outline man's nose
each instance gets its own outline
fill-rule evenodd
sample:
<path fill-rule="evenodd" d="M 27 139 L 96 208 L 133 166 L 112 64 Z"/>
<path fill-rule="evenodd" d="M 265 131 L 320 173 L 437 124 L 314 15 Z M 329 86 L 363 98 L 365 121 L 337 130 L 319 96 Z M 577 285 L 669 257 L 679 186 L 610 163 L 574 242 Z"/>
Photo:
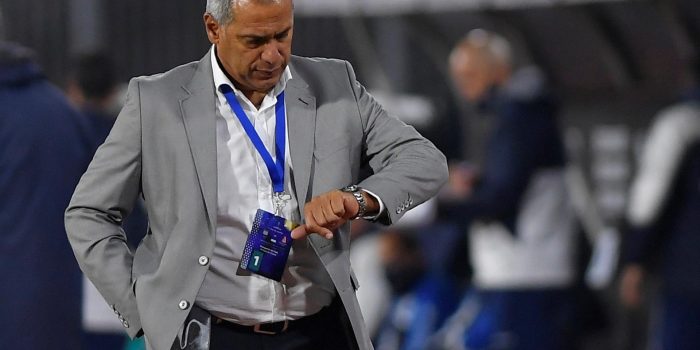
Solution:
<path fill-rule="evenodd" d="M 261 59 L 267 63 L 273 65 L 278 64 L 283 57 L 280 46 L 275 43 L 268 43 L 265 47 L 261 55 Z"/>

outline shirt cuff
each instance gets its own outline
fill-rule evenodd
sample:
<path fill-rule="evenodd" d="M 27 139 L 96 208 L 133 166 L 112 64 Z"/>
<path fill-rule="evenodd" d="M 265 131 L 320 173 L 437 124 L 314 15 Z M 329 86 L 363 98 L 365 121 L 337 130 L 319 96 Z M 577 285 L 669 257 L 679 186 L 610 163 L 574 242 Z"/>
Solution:
<path fill-rule="evenodd" d="M 367 215 L 363 216 L 362 218 L 369 221 L 374 221 L 378 218 L 383 214 L 385 210 L 385 206 L 382 200 L 377 195 L 370 191 L 366 189 L 362 188 L 362 192 L 363 191 L 372 196 L 378 202 L 380 207 L 378 213 L 374 215 L 369 216 Z"/>

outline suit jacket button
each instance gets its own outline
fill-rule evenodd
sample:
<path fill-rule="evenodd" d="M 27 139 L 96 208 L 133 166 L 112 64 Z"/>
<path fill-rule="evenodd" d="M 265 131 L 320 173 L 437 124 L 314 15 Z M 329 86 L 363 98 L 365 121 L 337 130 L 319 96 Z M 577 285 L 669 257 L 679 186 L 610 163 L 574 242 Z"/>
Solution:
<path fill-rule="evenodd" d="M 200 265 L 205 266 L 209 263 L 209 259 L 208 257 L 203 255 L 199 257 L 198 261 Z"/>
<path fill-rule="evenodd" d="M 189 307 L 189 303 L 185 300 L 181 300 L 178 305 L 181 310 L 185 310 Z"/>

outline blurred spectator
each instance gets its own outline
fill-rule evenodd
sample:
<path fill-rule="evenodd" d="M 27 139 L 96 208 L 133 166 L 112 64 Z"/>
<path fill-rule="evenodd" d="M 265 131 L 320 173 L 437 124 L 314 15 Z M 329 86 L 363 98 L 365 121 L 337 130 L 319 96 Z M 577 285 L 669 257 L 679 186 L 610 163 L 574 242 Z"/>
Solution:
<path fill-rule="evenodd" d="M 123 100 L 116 76 L 116 67 L 114 61 L 105 53 L 96 52 L 82 55 L 76 59 L 72 74 L 67 85 L 67 94 L 72 103 L 78 107 L 87 118 L 90 128 L 91 136 L 90 157 L 94 154 L 97 149 L 104 141 L 110 132 L 122 105 Z M 124 332 L 122 324 L 114 318 L 113 312 L 104 299 L 88 279 L 83 277 L 83 326 L 85 330 L 84 344 L 87 349 L 94 349 L 107 350 L 111 349 L 118 350 L 122 349 L 128 338 Z M 124 222 L 123 227 L 128 237 L 127 242 L 132 248 L 136 246 L 146 232 L 148 223 L 147 218 L 143 205 L 140 201 Z"/>
<path fill-rule="evenodd" d="M 464 197 L 446 206 L 453 216 L 469 222 L 469 242 L 475 292 L 468 293 L 462 306 L 469 307 L 474 304 L 466 301 L 473 298 L 478 301 L 478 312 L 466 321 L 459 346 L 471 349 L 572 349 L 570 333 L 573 325 L 572 287 L 576 280 L 575 263 L 576 220 L 564 180 L 565 155 L 564 149 L 555 118 L 556 110 L 553 100 L 545 89 L 545 82 L 540 71 L 533 67 L 512 71 L 510 43 L 498 35 L 482 30 L 474 30 L 458 43 L 450 57 L 451 72 L 460 93 L 483 113 L 494 116 L 494 126 L 485 149 L 484 166 L 480 173 L 467 166 L 452 167 L 449 189 L 453 197 Z M 452 348 L 458 344 L 445 345 Z"/>
<path fill-rule="evenodd" d="M 61 92 L 47 81 L 40 69 L 33 61 L 28 50 L 6 42 L 0 42 L 0 147 L 0 231 L 2 235 L 0 242 L 0 259 L 3 269 L 0 292 L 0 336 L 2 349 L 25 349 L 29 350 L 60 349 L 72 350 L 80 348 L 80 316 L 81 274 L 66 237 L 63 222 L 63 214 L 75 187 L 89 160 L 85 122 L 80 114 L 71 107 Z"/>
<path fill-rule="evenodd" d="M 361 286 L 356 293 L 365 323 L 372 338 L 375 339 L 392 299 L 392 291 L 386 278 L 381 253 L 384 228 L 364 220 L 356 220 L 351 229 L 352 244 L 350 254 L 351 263 Z M 430 234 L 418 236 L 424 268 L 434 271 L 443 271 L 448 272 L 448 258 L 451 250 L 448 246 L 453 243 L 445 232 L 444 225 L 435 223 L 436 200 L 431 199 L 409 211 L 401 220 L 391 226 L 398 231 L 429 226 Z M 447 277 L 454 280 L 452 276 Z"/>
<path fill-rule="evenodd" d="M 657 262 L 662 284 L 657 304 L 660 308 L 656 329 L 652 329 L 652 349 L 697 349 L 700 344 L 700 87 L 689 92 L 681 102 L 660 112 L 654 121 L 641 158 L 640 168 L 632 187 L 628 215 L 630 230 L 626 243 L 620 287 L 620 296 L 624 305 L 636 309 L 642 302 L 642 286 L 648 272 Z"/>
<path fill-rule="evenodd" d="M 391 291 L 384 273 L 379 252 L 380 229 L 366 221 L 356 220 L 351 228 L 352 242 L 350 253 L 350 259 L 360 286 L 356 292 L 358 302 L 368 331 L 372 339 L 376 335 L 389 306 L 391 298 Z"/>
<path fill-rule="evenodd" d="M 66 92 L 71 102 L 85 114 L 93 128 L 94 140 L 94 148 L 92 154 L 104 141 L 112 127 L 122 104 L 119 88 L 116 78 L 115 65 L 112 59 L 104 53 L 90 53 L 81 55 L 75 60 L 72 74 L 68 81 Z"/>
<path fill-rule="evenodd" d="M 380 328 L 375 345 L 377 350 L 391 350 L 426 349 L 431 335 L 435 332 L 454 309 L 456 302 L 456 296 L 453 283 L 441 273 L 429 270 L 421 246 L 413 234 L 405 230 L 399 231 L 389 231 L 379 235 L 379 252 L 385 274 L 393 293 L 391 305 Z"/>

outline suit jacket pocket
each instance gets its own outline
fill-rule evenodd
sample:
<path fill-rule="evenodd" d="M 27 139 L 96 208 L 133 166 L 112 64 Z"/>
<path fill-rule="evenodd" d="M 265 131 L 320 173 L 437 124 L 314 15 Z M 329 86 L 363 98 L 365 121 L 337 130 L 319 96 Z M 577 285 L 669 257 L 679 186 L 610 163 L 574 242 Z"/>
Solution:
<path fill-rule="evenodd" d="M 193 306 L 184 323 L 177 334 L 172 346 L 171 350 L 209 350 L 211 327 L 211 316 L 207 311 L 195 305 Z"/>
<path fill-rule="evenodd" d="M 351 267 L 350 272 L 350 277 L 353 289 L 356 291 L 359 289 L 359 282 L 354 272 Z"/>

